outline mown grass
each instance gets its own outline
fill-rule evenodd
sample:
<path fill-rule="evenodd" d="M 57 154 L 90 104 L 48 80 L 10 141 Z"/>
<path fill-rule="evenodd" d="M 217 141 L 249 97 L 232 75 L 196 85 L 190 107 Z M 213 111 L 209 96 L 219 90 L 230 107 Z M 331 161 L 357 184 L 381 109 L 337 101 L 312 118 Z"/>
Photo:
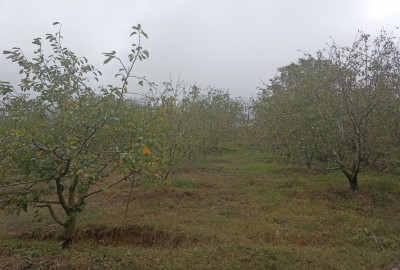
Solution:
<path fill-rule="evenodd" d="M 125 222 L 124 216 L 129 195 L 129 185 L 112 190 L 93 199 L 87 206 L 79 221 L 78 239 L 69 251 L 60 251 L 56 237 L 60 231 L 43 213 L 43 221 L 35 224 L 32 213 L 24 214 L 18 218 L 1 214 L 0 230 L 0 268 L 11 269 L 145 269 L 379 269 L 400 261 L 400 182 L 398 177 L 373 173 L 360 175 L 360 191 L 356 193 L 349 191 L 345 178 L 339 173 L 323 173 L 317 170 L 308 170 L 295 165 L 287 165 L 276 162 L 272 156 L 251 148 L 231 147 L 205 161 L 184 165 L 173 175 L 168 183 L 150 183 L 134 189 Z"/>

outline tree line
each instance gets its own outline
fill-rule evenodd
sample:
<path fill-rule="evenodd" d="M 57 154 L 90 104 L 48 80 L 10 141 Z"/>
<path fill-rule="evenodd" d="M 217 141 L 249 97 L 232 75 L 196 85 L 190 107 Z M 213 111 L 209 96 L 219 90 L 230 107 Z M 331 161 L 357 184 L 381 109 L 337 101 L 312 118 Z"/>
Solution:
<path fill-rule="evenodd" d="M 104 64 L 113 61 L 121 66 L 115 76 L 121 79 L 121 85 L 95 86 L 103 74 L 83 57 L 79 57 L 62 44 L 61 24 L 55 23 L 59 28 L 55 34 L 47 34 L 44 40 L 37 38 L 32 41 L 36 48 L 33 59 L 28 59 L 19 47 L 2 53 L 20 66 L 21 81 L 17 89 L 8 82 L 0 81 L 0 93 L 3 99 L 0 105 L 0 205 L 17 214 L 32 208 L 37 212 L 45 208 L 55 222 L 64 227 L 63 247 L 68 248 L 72 241 L 78 216 L 89 198 L 123 182 L 129 182 L 133 186 L 146 179 L 165 181 L 182 161 L 203 159 L 229 142 L 245 141 L 268 151 L 273 151 L 286 160 L 324 168 L 341 170 L 347 178 L 351 189 L 358 190 L 358 173 L 364 169 L 396 171 L 399 164 L 400 129 L 399 78 L 400 73 L 398 39 L 384 31 L 375 39 L 361 32 L 351 47 L 341 47 L 334 43 L 314 56 L 308 55 L 294 63 L 278 69 L 278 75 L 262 87 L 256 99 L 252 100 L 231 97 L 227 90 L 207 88 L 171 81 L 158 85 L 131 72 L 135 64 L 148 58 L 150 53 L 142 47 L 147 36 L 140 24 L 133 27 L 131 35 L 134 39 L 129 55 L 124 59 L 114 51 L 105 54 Z M 139 98 L 128 97 L 137 86 L 148 87 L 148 92 Z"/>

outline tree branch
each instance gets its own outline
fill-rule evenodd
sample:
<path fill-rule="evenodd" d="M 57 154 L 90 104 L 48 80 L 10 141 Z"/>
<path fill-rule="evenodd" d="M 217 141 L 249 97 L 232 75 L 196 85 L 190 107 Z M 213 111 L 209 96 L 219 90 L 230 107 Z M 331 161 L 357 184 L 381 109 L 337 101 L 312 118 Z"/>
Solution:
<path fill-rule="evenodd" d="M 106 189 L 108 189 L 126 180 L 133 175 L 135 175 L 139 173 L 142 169 L 138 169 L 140 170 L 132 171 L 127 175 L 117 181 L 112 184 L 111 184 L 104 188 L 102 188 L 98 190 L 92 192 L 81 197 L 78 204 L 79 206 L 86 198 L 98 193 L 102 192 Z"/>
<path fill-rule="evenodd" d="M 51 205 L 49 204 L 46 205 L 48 209 L 51 216 L 55 222 L 64 227 L 65 225 L 65 223 L 60 220 L 55 213 Z"/>

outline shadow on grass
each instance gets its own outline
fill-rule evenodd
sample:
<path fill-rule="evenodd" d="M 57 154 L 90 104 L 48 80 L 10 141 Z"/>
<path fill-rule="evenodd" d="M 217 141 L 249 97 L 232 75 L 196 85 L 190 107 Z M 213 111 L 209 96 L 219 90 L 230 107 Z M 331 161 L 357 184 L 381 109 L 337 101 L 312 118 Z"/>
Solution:
<path fill-rule="evenodd" d="M 79 243 L 87 241 L 92 241 L 105 246 L 124 246 L 150 248 L 154 247 L 171 248 L 177 248 L 185 244 L 197 244 L 200 240 L 196 237 L 189 236 L 183 233 L 163 230 L 155 228 L 150 226 L 132 225 L 120 227 L 110 227 L 103 225 L 89 225 L 84 228 L 77 229 L 74 241 L 75 243 Z M 37 233 L 34 231 L 29 233 L 25 232 L 17 237 L 25 240 L 56 240 L 58 241 L 62 239 L 62 233 L 55 231 Z"/>

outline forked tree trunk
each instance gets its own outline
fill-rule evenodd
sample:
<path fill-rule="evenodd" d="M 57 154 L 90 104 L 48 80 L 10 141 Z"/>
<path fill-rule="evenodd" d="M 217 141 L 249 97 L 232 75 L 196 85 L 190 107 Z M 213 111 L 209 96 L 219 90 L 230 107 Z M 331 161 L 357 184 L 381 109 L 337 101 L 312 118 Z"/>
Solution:
<path fill-rule="evenodd" d="M 348 180 L 350 187 L 351 190 L 353 191 L 357 191 L 358 189 L 358 171 L 354 171 L 356 172 L 346 173 L 346 176 Z"/>
<path fill-rule="evenodd" d="M 72 243 L 73 237 L 74 239 L 76 224 L 76 213 L 71 213 L 68 217 L 64 225 L 64 239 L 61 245 L 62 249 L 68 249 Z"/>
<path fill-rule="evenodd" d="M 350 187 L 351 190 L 353 191 L 357 191 L 358 189 L 358 174 L 360 170 L 360 160 L 362 159 L 359 159 L 349 168 L 345 166 L 344 165 L 339 156 L 335 152 L 334 155 L 336 161 L 340 167 L 341 170 L 345 175 L 348 180 Z"/>

